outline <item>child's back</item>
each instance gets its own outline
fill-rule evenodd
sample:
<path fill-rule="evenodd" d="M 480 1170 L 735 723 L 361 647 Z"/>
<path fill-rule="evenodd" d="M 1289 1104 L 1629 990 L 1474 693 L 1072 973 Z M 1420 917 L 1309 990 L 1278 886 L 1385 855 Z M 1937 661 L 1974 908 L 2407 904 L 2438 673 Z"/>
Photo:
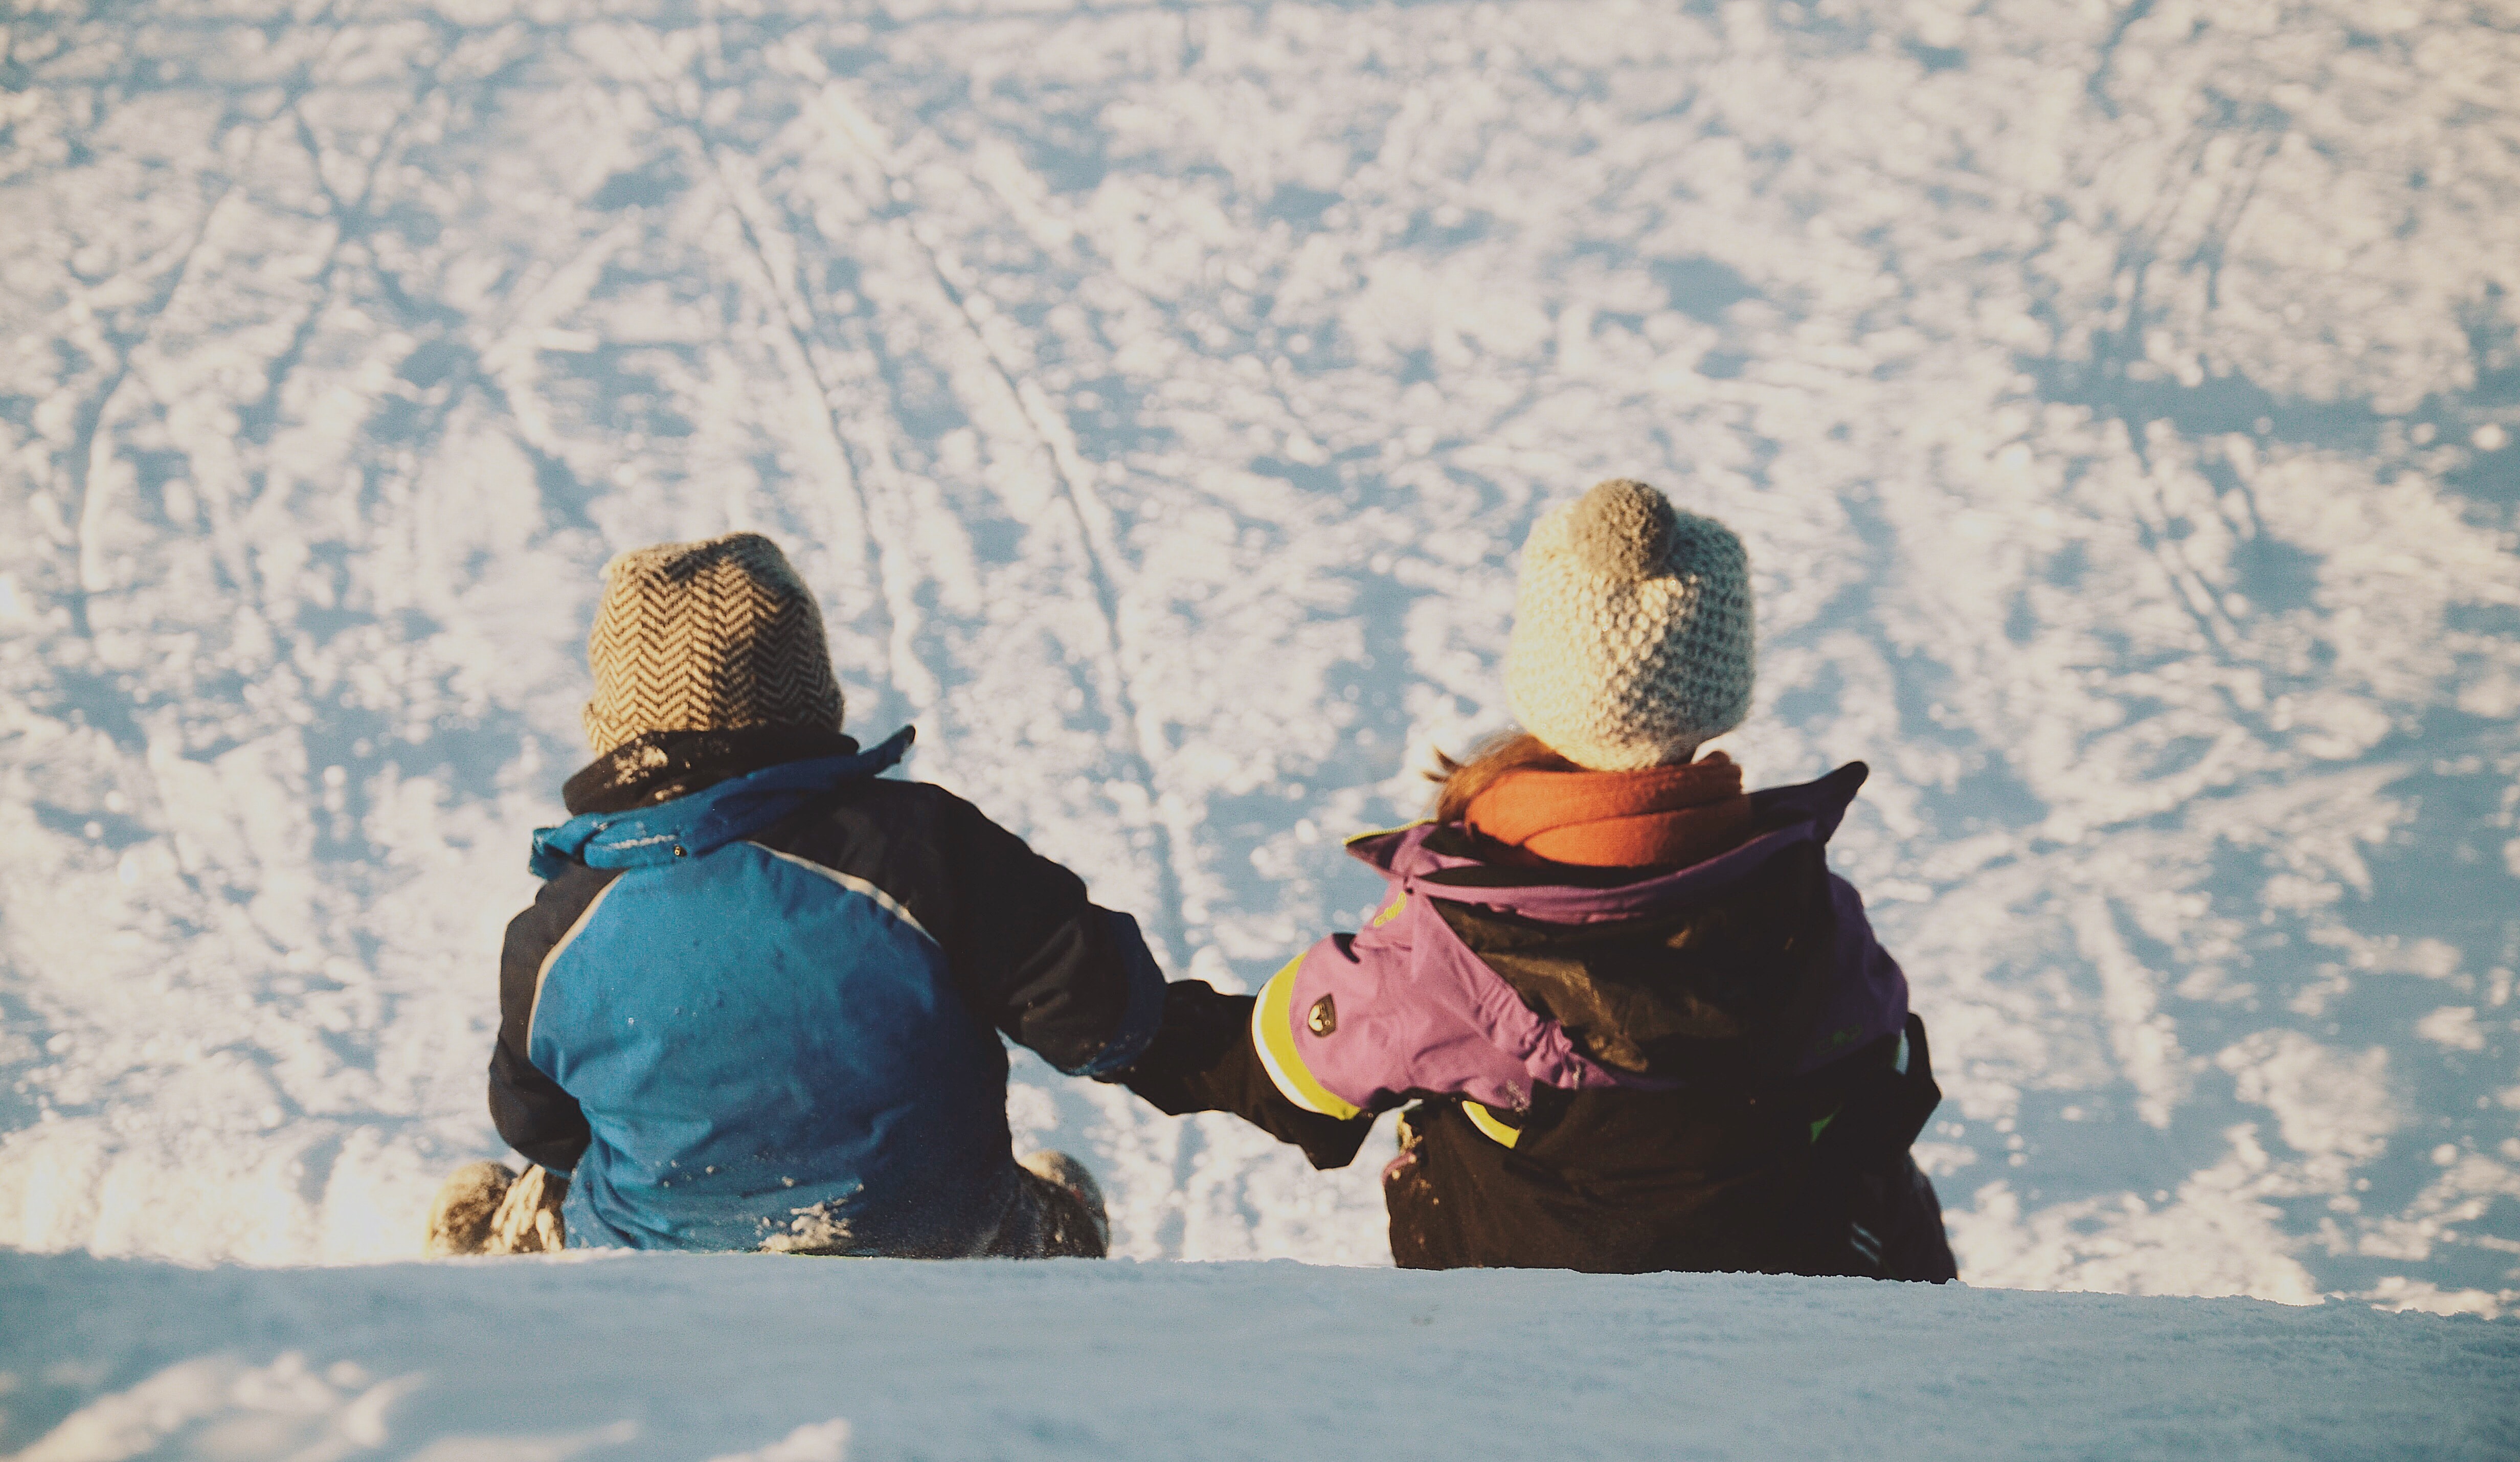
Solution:
<path fill-rule="evenodd" d="M 1090 1180 L 1072 1163 L 1014 1161 L 1005 1115 L 1007 1064 L 999 1029 L 1071 1073 L 1102 1074 L 1137 1057 L 1156 1029 L 1162 982 L 1131 919 L 1091 905 L 1082 883 L 940 788 L 877 778 L 907 750 L 907 730 L 869 752 L 839 733 L 840 700 L 813 603 L 768 539 L 741 534 L 627 554 L 612 566 L 590 650 L 599 687 L 585 719 L 600 755 L 565 787 L 571 822 L 536 834 L 533 864 L 547 884 L 508 931 L 489 1100 L 501 1135 L 544 1170 L 569 1175 L 562 1215 L 570 1245 L 916 1256 L 1101 1254 L 1105 1240 Z M 432 1242 L 445 1251 L 500 1247 L 493 1233 L 444 1221 Z M 440 1212 L 477 1212 L 487 1199 L 454 1183 Z M 501 1170 L 467 1169 L 495 1187 Z"/>
<path fill-rule="evenodd" d="M 1393 881 L 1386 912 L 1351 940 L 1315 948 L 1261 995 L 1305 1017 L 1287 1024 L 1283 1067 L 1387 1106 L 1410 1092 L 1434 1093 L 1403 1116 L 1402 1154 L 1384 1173 L 1394 1257 L 1406 1267 L 1526 1265 L 1627 1272 L 1678 1268 L 1950 1278 L 1938 1221 L 1917 1213 L 1905 1153 L 1937 1098 L 1899 968 L 1873 939 L 1853 890 L 1825 870 L 1823 846 L 1864 774 L 1857 766 L 1817 783 L 1740 797 L 1738 771 L 1719 756 L 1682 769 L 1714 774 L 1657 800 L 1718 796 L 1665 811 L 1741 824 L 1736 845 L 1677 868 L 1645 871 L 1502 859 L 1474 801 L 1470 819 L 1364 840 L 1352 849 Z M 1519 768 L 1500 785 L 1532 802 L 1577 806 L 1639 775 Z M 1393 1030 L 1382 1005 L 1460 1008 L 1467 1019 L 1374 1050 L 1371 1037 L 1342 1045 L 1342 1032 Z"/>
<path fill-rule="evenodd" d="M 1622 480 L 1542 520 L 1526 551 L 1508 679 L 1526 733 L 1452 767 L 1433 822 L 1351 845 L 1391 886 L 1366 930 L 1319 942 L 1270 981 L 1251 1007 L 1250 1053 L 1274 1090 L 1229 1079 L 1231 1051 L 1194 1075 L 1164 1071 L 1169 1041 L 1130 1079 L 1161 1106 L 1224 1105 L 1303 1141 L 1318 1163 L 1342 1163 L 1353 1151 L 1268 1110 L 1277 1099 L 1358 1132 L 1368 1114 L 1406 1104 L 1400 1154 L 1383 1174 L 1394 1256 L 1403 1266 L 1523 1265 L 1601 1270 L 1743 1269 L 1947 1280 L 1954 1271 L 1934 1194 L 1907 1152 L 1938 1097 L 1901 970 L 1874 940 L 1855 890 L 1826 870 L 1824 848 L 1866 774 L 1860 763 L 1806 786 L 1744 794 L 1739 770 L 1720 754 L 1693 761 L 1699 744 L 1739 724 L 1750 697 L 1752 622 L 1745 560 L 1722 525 L 1677 512 L 1653 489 Z"/>

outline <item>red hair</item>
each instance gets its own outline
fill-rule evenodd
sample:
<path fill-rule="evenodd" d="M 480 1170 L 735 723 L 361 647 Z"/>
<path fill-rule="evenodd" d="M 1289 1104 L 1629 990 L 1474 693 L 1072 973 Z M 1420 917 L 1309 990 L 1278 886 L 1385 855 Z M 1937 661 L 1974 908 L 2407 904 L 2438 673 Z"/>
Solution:
<path fill-rule="evenodd" d="M 1426 775 L 1439 784 L 1433 805 L 1433 817 L 1439 824 L 1463 821 L 1471 801 L 1506 775 L 1520 770 L 1577 771 L 1581 769 L 1528 731 L 1510 730 L 1494 733 L 1473 747 L 1466 759 L 1458 760 L 1439 750 L 1435 754 L 1437 767 Z"/>

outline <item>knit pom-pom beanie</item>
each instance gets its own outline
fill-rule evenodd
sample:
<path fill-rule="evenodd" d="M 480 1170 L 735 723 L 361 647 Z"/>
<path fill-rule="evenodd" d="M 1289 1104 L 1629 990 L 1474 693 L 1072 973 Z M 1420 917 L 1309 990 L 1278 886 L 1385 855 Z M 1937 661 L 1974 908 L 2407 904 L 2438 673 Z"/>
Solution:
<path fill-rule="evenodd" d="M 1699 743 L 1736 727 L 1748 712 L 1753 680 L 1753 610 L 1745 551 L 1737 537 L 1720 523 L 1676 509 L 1654 488 L 1631 480 L 1611 480 L 1538 521 L 1525 545 L 1507 670 L 1508 700 L 1522 726 L 1577 765 L 1596 770 L 1633 770 L 1686 759 Z"/>
<path fill-rule="evenodd" d="M 844 708 L 817 604 L 777 545 L 758 533 L 741 532 L 696 542 L 663 544 L 623 553 L 605 567 L 606 586 L 588 646 L 597 690 L 582 713 L 588 739 L 598 753 L 608 752 L 647 733 L 784 724 L 838 728 Z"/>

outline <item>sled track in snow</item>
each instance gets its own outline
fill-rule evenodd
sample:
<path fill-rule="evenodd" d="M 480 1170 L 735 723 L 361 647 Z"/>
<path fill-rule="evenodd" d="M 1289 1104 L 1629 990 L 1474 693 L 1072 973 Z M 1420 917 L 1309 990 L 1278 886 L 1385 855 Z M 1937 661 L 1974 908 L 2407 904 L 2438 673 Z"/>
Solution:
<path fill-rule="evenodd" d="M 890 236 L 917 251 L 946 319 L 1004 397 L 1002 405 L 1029 429 L 1029 452 L 1040 460 L 1065 510 L 1062 515 L 1086 571 L 1091 604 L 1101 630 L 1094 650 L 1102 666 L 1115 718 L 1126 728 L 1128 754 L 1155 814 L 1152 831 L 1161 844 L 1154 860 L 1160 909 L 1154 920 L 1157 935 L 1179 960 L 1186 960 L 1192 946 L 1181 910 L 1188 881 L 1182 863 L 1192 835 L 1179 823 L 1178 801 L 1166 795 L 1158 758 L 1132 684 L 1116 569 L 1122 553 L 1108 533 L 1108 513 L 1068 444 L 1061 444 L 1042 416 L 1047 407 L 990 342 L 984 324 L 974 316 L 967 295 L 978 285 L 956 282 L 941 251 L 920 235 L 915 206 L 891 195 L 905 180 L 870 139 L 849 128 L 833 129 L 818 119 L 825 136 L 863 157 L 885 182 L 882 197 L 862 200 L 872 215 L 889 225 Z M 875 321 L 866 318 L 871 348 L 880 352 Z M 829 89 L 842 85 L 835 78 L 821 83 Z"/>

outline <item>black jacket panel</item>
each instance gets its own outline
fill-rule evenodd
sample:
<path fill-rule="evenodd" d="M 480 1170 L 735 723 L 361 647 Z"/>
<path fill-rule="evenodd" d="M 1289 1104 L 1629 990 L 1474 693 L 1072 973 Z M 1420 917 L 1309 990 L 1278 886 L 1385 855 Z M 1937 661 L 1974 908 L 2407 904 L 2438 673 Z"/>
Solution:
<path fill-rule="evenodd" d="M 1429 1100 L 1406 1113 L 1401 1155 L 1383 1174 L 1394 1259 L 1401 1267 L 1518 1266 L 1623 1272 L 1730 1270 L 1943 1280 L 1956 1275 L 1932 1188 L 1907 1153 L 1939 1099 L 1920 1020 L 1910 1017 L 1908 1071 L 1892 1069 L 1895 1041 L 1858 1054 L 1802 1086 L 1759 1095 L 1612 1090 L 1538 1093 L 1510 1147 L 1478 1129 L 1457 1099 Z"/>
<path fill-rule="evenodd" d="M 1559 1023 L 1582 1054 L 1616 1072 L 1686 1078 L 1692 1087 L 1740 1090 L 1776 1081 L 1790 1072 L 1810 1042 L 1836 960 L 1836 929 L 1824 854 L 1817 843 L 1789 846 L 1718 897 L 1645 917 L 1585 924 L 1550 923 L 1472 903 L 1437 898 L 1434 905 L 1451 930 L 1532 1009 Z"/>
<path fill-rule="evenodd" d="M 985 817 L 974 806 L 931 784 L 877 779 L 846 785 L 820 806 L 773 827 L 754 841 L 872 884 L 901 903 L 942 946 L 960 993 L 975 1016 L 1069 1074 L 1091 1070 L 1123 1031 L 1142 944 L 1119 916 L 1090 903 L 1083 882 Z"/>
<path fill-rule="evenodd" d="M 540 972 L 547 958 L 618 872 L 580 868 L 543 885 L 532 905 L 509 922 L 503 946 L 500 979 L 501 1023 L 490 1065 L 489 1105 L 495 1127 L 512 1148 L 535 1164 L 563 1174 L 574 1168 L 592 1134 L 577 1102 L 531 1063 L 528 1057 L 531 1015 Z"/>

